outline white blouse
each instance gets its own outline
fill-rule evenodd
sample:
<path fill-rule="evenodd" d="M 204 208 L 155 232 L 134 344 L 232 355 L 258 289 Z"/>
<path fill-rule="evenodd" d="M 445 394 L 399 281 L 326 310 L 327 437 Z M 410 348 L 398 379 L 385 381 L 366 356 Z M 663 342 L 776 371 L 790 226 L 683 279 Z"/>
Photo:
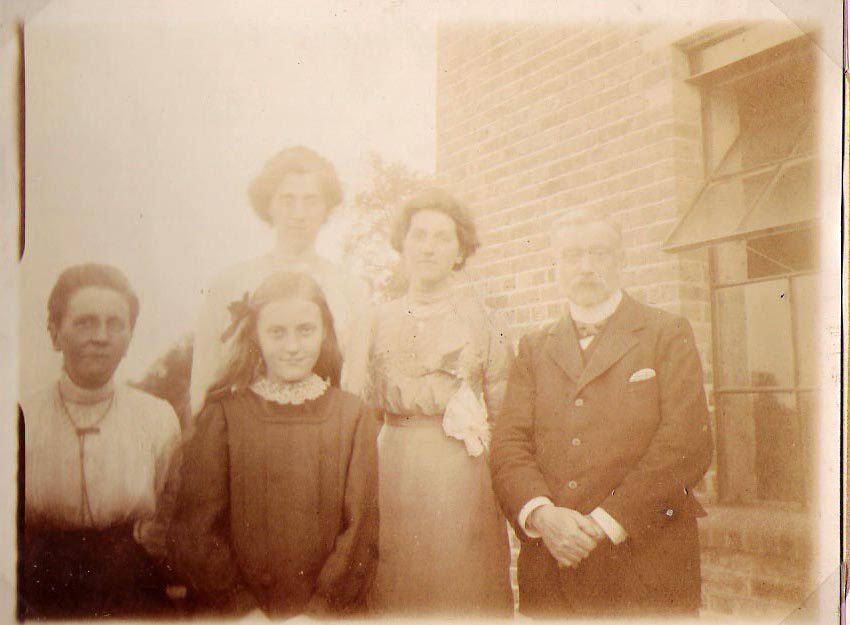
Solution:
<path fill-rule="evenodd" d="M 170 404 L 151 395 L 124 385 L 93 392 L 77 387 L 65 374 L 61 381 L 21 401 L 25 422 L 25 512 L 27 525 L 44 525 L 64 529 L 100 528 L 154 517 L 172 460 L 180 444 L 181 436 L 179 421 Z M 80 436 L 76 428 L 86 428 L 90 432 Z"/>

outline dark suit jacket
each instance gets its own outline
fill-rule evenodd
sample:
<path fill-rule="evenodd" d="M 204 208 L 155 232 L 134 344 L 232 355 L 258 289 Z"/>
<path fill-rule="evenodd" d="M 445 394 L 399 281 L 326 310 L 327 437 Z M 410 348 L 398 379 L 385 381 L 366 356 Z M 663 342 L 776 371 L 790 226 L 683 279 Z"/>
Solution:
<path fill-rule="evenodd" d="M 599 337 L 586 365 L 571 321 L 567 318 L 546 329 L 522 338 L 510 376 L 505 401 L 496 423 L 490 459 L 494 488 L 505 512 L 523 542 L 519 561 L 520 609 L 527 614 L 577 612 L 601 614 L 636 612 L 693 611 L 699 606 L 699 552 L 695 517 L 705 513 L 690 492 L 709 467 L 712 449 L 702 369 L 689 322 L 683 318 L 641 304 L 626 295 Z M 560 570 L 541 540 L 531 540 L 517 525 L 517 515 L 526 502 L 537 496 L 548 496 L 556 505 L 587 513 L 600 506 L 622 525 L 630 537 L 617 547 L 606 540 L 576 569 Z M 646 368 L 657 374 L 643 381 L 629 382 L 631 375 Z"/>

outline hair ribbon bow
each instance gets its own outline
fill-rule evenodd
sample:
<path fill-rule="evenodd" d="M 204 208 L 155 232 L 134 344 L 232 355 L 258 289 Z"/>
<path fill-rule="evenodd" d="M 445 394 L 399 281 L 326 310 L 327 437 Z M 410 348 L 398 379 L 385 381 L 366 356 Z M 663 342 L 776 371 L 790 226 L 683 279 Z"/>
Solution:
<path fill-rule="evenodd" d="M 250 293 L 246 291 L 241 300 L 232 301 L 228 306 L 228 310 L 231 316 L 231 321 L 228 327 L 221 335 L 221 341 L 225 342 L 235 334 L 242 321 L 251 313 L 250 297 Z"/>

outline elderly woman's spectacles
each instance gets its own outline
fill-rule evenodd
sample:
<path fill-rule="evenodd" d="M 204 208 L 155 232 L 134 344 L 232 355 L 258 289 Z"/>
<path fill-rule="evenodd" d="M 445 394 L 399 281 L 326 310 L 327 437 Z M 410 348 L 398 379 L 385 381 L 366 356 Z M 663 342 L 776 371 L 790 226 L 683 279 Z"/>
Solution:
<path fill-rule="evenodd" d="M 72 325 L 74 333 L 81 337 L 86 337 L 91 338 L 103 332 L 110 337 L 114 337 L 119 336 L 127 330 L 127 325 L 124 320 L 117 318 L 109 318 L 104 322 L 97 318 L 90 316 L 85 316 L 73 320 Z"/>

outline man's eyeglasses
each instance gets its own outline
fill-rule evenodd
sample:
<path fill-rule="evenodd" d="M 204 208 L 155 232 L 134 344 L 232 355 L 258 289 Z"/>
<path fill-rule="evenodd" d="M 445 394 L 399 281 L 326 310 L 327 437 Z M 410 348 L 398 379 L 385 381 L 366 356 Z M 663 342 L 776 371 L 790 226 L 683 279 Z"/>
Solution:
<path fill-rule="evenodd" d="M 586 254 L 592 262 L 597 263 L 610 262 L 613 258 L 616 250 L 606 247 L 597 246 L 588 248 L 576 248 L 572 247 L 560 249 L 559 257 L 562 262 L 569 264 L 578 264 Z"/>

